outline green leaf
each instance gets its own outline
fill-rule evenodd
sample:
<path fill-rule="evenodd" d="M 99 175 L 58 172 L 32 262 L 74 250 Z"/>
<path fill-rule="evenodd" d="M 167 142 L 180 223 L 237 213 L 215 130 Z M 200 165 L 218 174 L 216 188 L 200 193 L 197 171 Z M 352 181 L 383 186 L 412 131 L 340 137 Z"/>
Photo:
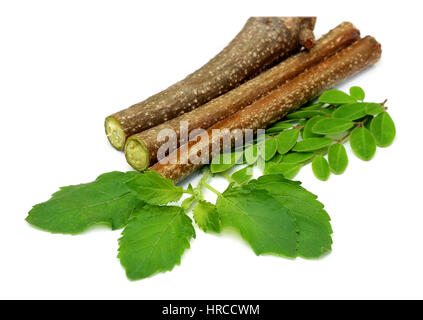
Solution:
<path fill-rule="evenodd" d="M 340 118 L 350 120 L 356 120 L 366 116 L 366 109 L 367 103 L 351 103 L 353 104 L 349 104 L 343 105 L 335 110 L 333 114 L 333 118 Z"/>
<path fill-rule="evenodd" d="M 74 234 L 79 234 L 86 230 L 93 225 L 104 224 L 109 226 L 114 230 L 121 228 L 126 225 L 131 215 L 135 209 L 142 207 L 144 203 L 135 196 L 125 184 L 129 180 L 141 174 L 133 171 L 131 172 L 114 172 L 106 173 L 98 177 L 94 182 L 72 186 L 64 187 L 52 195 L 51 199 L 43 203 L 34 206 L 26 219 L 30 224 L 39 228 L 53 233 Z"/>
<path fill-rule="evenodd" d="M 326 117 L 330 116 L 334 113 L 335 109 L 333 108 L 326 108 L 321 111 L 325 114 Z"/>
<path fill-rule="evenodd" d="M 357 102 L 357 100 L 349 95 L 341 91 L 336 89 L 332 89 L 325 92 L 319 97 L 319 101 L 325 103 L 332 105 L 336 105 L 352 103 Z"/>
<path fill-rule="evenodd" d="M 328 118 L 329 119 L 324 119 L 319 121 L 314 125 L 312 129 L 313 133 L 325 135 L 338 133 L 343 132 L 349 129 L 355 125 L 352 121 L 344 119 Z"/>
<path fill-rule="evenodd" d="M 376 140 L 377 145 L 380 147 L 386 147 L 392 144 L 396 134 L 396 130 L 395 125 L 392 119 L 387 112 L 383 112 L 371 120 L 370 129 L 374 136 Z"/>
<path fill-rule="evenodd" d="M 285 123 L 279 122 L 277 123 L 271 127 L 267 129 L 266 128 L 266 133 L 269 134 L 274 133 L 278 133 L 286 129 L 292 128 L 295 125 L 291 123 Z"/>
<path fill-rule="evenodd" d="M 376 103 L 366 103 L 366 114 L 371 115 L 376 115 L 383 112 L 383 108 L 380 104 Z"/>
<path fill-rule="evenodd" d="M 197 199 L 196 196 L 193 195 L 193 196 L 187 198 L 182 201 L 181 208 L 185 211 L 183 212 L 188 212 Z"/>
<path fill-rule="evenodd" d="M 352 131 L 350 138 L 350 143 L 351 147 L 356 155 L 361 159 L 365 161 L 372 159 L 376 151 L 376 143 L 375 139 L 370 131 L 366 128 L 362 127 L 358 127 Z"/>
<path fill-rule="evenodd" d="M 313 133 L 312 129 L 315 124 L 319 121 L 328 118 L 325 116 L 317 116 L 308 120 L 304 126 L 304 128 L 301 132 L 301 135 L 303 139 L 314 138 L 319 137 L 319 135 L 314 133 Z"/>
<path fill-rule="evenodd" d="M 312 169 L 315 176 L 320 180 L 325 181 L 329 179 L 330 174 L 330 170 L 329 165 L 327 161 L 323 156 L 320 155 L 315 157 L 312 163 Z"/>
<path fill-rule="evenodd" d="M 320 135 L 313 133 L 312 129 L 315 124 L 319 121 L 328 118 L 325 116 L 317 116 L 308 120 L 304 127 L 303 131 L 302 132 L 302 138 L 304 139 L 316 137 L 320 137 L 318 136 Z"/>
<path fill-rule="evenodd" d="M 241 187 L 227 189 L 222 195 L 217 198 L 216 206 L 220 216 L 223 228 L 232 228 L 238 231 L 243 238 L 247 241 L 257 255 L 264 254 L 274 254 L 289 257 L 296 257 L 296 242 L 297 235 L 295 222 L 288 209 L 282 206 L 280 202 L 274 198 L 266 190 L 246 190 Z"/>
<path fill-rule="evenodd" d="M 279 174 L 283 175 L 286 179 L 290 179 L 294 178 L 302 167 L 302 164 L 288 163 L 280 162 L 282 163 L 272 163 L 270 162 L 266 164 L 266 166 L 264 172 L 265 175 L 275 174 Z"/>
<path fill-rule="evenodd" d="M 145 208 L 136 213 L 134 218 L 130 220 L 119 241 L 119 253 L 118 257 L 126 271 L 127 277 L 132 280 L 136 280 L 145 278 L 160 272 L 172 270 L 175 265 L 179 265 L 181 261 L 181 257 L 185 250 L 190 247 L 190 239 L 195 237 L 195 232 L 190 218 L 184 214 L 180 207 L 172 206 L 146 206 Z"/>
<path fill-rule="evenodd" d="M 238 152 L 233 152 L 229 155 L 230 154 L 224 153 L 220 154 L 214 157 L 210 165 L 210 171 L 213 173 L 218 173 L 226 171 L 234 166 L 238 163 L 240 163 L 240 161 L 243 155 L 243 152 L 237 151 Z"/>
<path fill-rule="evenodd" d="M 299 164 L 302 163 L 306 162 L 312 158 L 313 158 L 314 154 L 315 153 L 309 152 L 292 152 L 287 154 L 283 157 L 283 158 L 282 162 L 287 163 Z"/>
<path fill-rule="evenodd" d="M 232 179 L 237 183 L 241 185 L 247 182 L 252 178 L 253 174 L 253 166 L 251 165 L 249 166 L 247 166 L 242 169 L 239 170 L 232 174 Z"/>
<path fill-rule="evenodd" d="M 246 187 L 252 188 L 253 190 L 262 189 L 266 190 L 284 206 L 289 209 L 291 214 L 294 218 L 298 233 L 297 240 L 297 255 L 306 258 L 316 258 L 320 257 L 331 250 L 332 240 L 331 238 L 332 230 L 330 223 L 330 219 L 322 204 L 317 199 L 317 197 L 300 186 L 300 183 L 285 179 L 279 175 L 267 175 L 251 181 Z"/>
<path fill-rule="evenodd" d="M 265 161 L 262 157 L 258 157 L 256 164 L 259 169 L 263 172 L 264 172 L 266 166 L 266 162 Z M 270 161 L 269 163 L 271 163 Z"/>
<path fill-rule="evenodd" d="M 287 115 L 286 118 L 289 119 L 305 119 L 310 118 L 316 116 L 323 115 L 325 114 L 321 111 L 315 110 L 303 110 L 295 112 L 294 112 Z"/>
<path fill-rule="evenodd" d="M 344 146 L 341 144 L 337 143 L 332 145 L 331 145 L 328 152 L 328 159 L 329 165 L 333 173 L 339 175 L 337 174 L 341 174 L 346 170 L 348 163 L 348 158 L 347 153 Z"/>
<path fill-rule="evenodd" d="M 288 130 L 281 133 L 277 136 L 278 146 L 278 150 L 279 154 L 284 154 L 291 150 L 293 148 L 297 141 L 299 136 L 300 131 L 297 129 L 290 129 L 292 130 Z"/>
<path fill-rule="evenodd" d="M 251 165 L 255 163 L 256 162 L 259 155 L 258 151 L 258 147 L 257 144 L 255 144 L 253 145 L 247 146 L 244 151 L 244 156 L 245 162 L 249 165 Z"/>
<path fill-rule="evenodd" d="M 199 227 L 201 229 L 205 232 L 210 232 L 219 233 L 221 230 L 221 225 L 220 218 L 215 205 L 209 202 L 205 201 L 200 201 L 194 209 L 193 212 L 194 219 L 196 223 Z"/>
<path fill-rule="evenodd" d="M 132 179 L 125 184 L 142 200 L 149 204 L 154 205 L 166 204 L 170 202 L 178 201 L 181 197 L 183 193 L 183 187 L 175 186 L 173 181 L 169 179 L 163 177 L 155 171 L 148 171 L 138 175 Z"/>
<path fill-rule="evenodd" d="M 268 162 L 274 163 L 278 163 L 282 162 L 282 160 L 284 156 L 278 153 Z"/>
<path fill-rule="evenodd" d="M 294 151 L 303 152 L 307 152 L 316 150 L 321 149 L 328 146 L 329 145 L 333 142 L 333 140 L 329 138 L 308 138 L 298 142 L 292 150 Z"/>
<path fill-rule="evenodd" d="M 273 138 L 268 138 L 262 145 L 264 145 L 264 151 L 265 152 L 261 151 L 261 154 L 264 153 L 264 160 L 268 161 L 274 157 L 277 151 L 278 146 L 278 142 L 277 139 Z M 260 150 L 260 145 L 259 148 Z"/>
<path fill-rule="evenodd" d="M 354 86 L 350 88 L 350 96 L 360 101 L 363 101 L 365 98 L 365 94 L 364 90 L 360 87 L 356 86 Z"/>
<path fill-rule="evenodd" d="M 316 102 L 318 103 L 312 103 L 309 105 L 305 105 L 307 106 L 301 107 L 301 109 L 302 111 L 315 110 L 319 109 L 323 107 L 324 103 Z"/>

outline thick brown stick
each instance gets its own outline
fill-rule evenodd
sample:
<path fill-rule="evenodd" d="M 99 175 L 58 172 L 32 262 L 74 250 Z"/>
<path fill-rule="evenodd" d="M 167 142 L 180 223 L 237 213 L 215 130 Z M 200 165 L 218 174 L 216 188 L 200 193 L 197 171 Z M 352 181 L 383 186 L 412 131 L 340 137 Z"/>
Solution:
<path fill-rule="evenodd" d="M 264 128 L 279 120 L 289 112 L 299 107 L 308 101 L 316 97 L 324 91 L 347 79 L 377 62 L 381 55 L 381 45 L 372 37 L 365 37 L 325 61 L 318 64 L 249 106 L 230 117 L 216 124 L 207 130 L 208 139 L 202 139 L 198 142 L 192 141 L 187 144 L 189 160 L 208 150 L 210 157 L 214 156 L 212 148 L 212 144 L 222 144 L 222 134 L 212 134 L 212 129 L 227 129 L 231 130 L 240 129 L 255 129 Z M 187 156 L 179 157 L 183 153 L 180 147 L 176 152 L 150 168 L 158 172 L 163 176 L 172 179 L 176 182 L 180 181 L 203 165 L 201 164 L 184 164 Z M 164 163 L 173 156 L 177 156 L 177 163 Z"/>
<path fill-rule="evenodd" d="M 247 82 L 190 112 L 152 128 L 129 137 L 126 144 L 125 152 L 128 163 L 138 170 L 143 170 L 158 161 L 157 152 L 166 141 L 158 141 L 158 135 L 168 129 L 175 133 L 177 138 L 174 145 L 167 143 L 171 152 L 178 147 L 178 143 L 183 144 L 187 142 L 188 134 L 198 128 L 205 129 L 237 112 L 284 83 L 307 69 L 348 46 L 359 38 L 359 32 L 350 22 L 344 22 L 317 41 L 314 47 L 308 51 L 304 51 L 292 56 Z M 181 137 L 180 126 L 184 121 L 187 125 L 187 137 Z"/>
<path fill-rule="evenodd" d="M 254 17 L 249 19 L 243 29 L 229 44 L 226 48 L 201 68 L 188 76 L 183 80 L 144 101 L 132 106 L 127 109 L 114 114 L 106 118 L 105 127 L 107 136 L 112 145 L 119 150 L 123 149 L 125 141 L 127 137 L 162 123 L 190 111 L 246 81 L 281 59 L 289 56 L 299 50 L 301 46 L 301 40 L 305 42 L 309 39 L 303 34 L 311 34 L 315 23 L 315 18 L 307 17 Z"/>

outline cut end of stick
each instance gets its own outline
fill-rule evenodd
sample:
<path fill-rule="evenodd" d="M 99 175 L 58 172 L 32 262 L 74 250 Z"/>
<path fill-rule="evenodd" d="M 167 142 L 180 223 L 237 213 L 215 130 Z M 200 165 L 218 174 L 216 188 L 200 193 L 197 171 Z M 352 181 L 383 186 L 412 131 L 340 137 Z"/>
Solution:
<path fill-rule="evenodd" d="M 126 137 L 123 129 L 121 125 L 114 117 L 110 116 L 106 118 L 105 123 L 105 128 L 107 137 L 110 142 L 113 146 L 115 148 L 119 150 L 123 150 L 124 149 Z"/>
<path fill-rule="evenodd" d="M 125 148 L 125 155 L 128 163 L 135 169 L 139 171 L 143 171 L 147 169 L 149 165 L 150 160 L 149 159 L 149 153 L 145 145 L 142 141 L 135 137 L 130 137 L 126 143 Z"/>

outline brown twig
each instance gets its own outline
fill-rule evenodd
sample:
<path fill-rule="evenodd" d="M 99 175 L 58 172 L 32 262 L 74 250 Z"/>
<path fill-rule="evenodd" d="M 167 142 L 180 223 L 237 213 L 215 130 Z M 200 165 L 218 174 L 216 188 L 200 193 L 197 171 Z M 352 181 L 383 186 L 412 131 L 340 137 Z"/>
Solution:
<path fill-rule="evenodd" d="M 254 17 L 249 19 L 241 31 L 227 47 L 201 68 L 167 89 L 151 97 L 146 100 L 114 114 L 106 118 L 105 126 L 107 136 L 114 147 L 122 150 L 127 137 L 167 121 L 185 113 L 191 111 L 214 98 L 232 89 L 266 69 L 276 62 L 291 55 L 300 49 L 300 33 L 304 35 L 305 29 L 314 27 L 315 18 L 307 17 Z"/>
<path fill-rule="evenodd" d="M 206 129 L 218 122 L 230 116 L 299 74 L 309 68 L 348 46 L 359 38 L 359 32 L 350 22 L 344 22 L 318 40 L 313 48 L 308 51 L 304 51 L 292 56 L 270 69 L 238 87 L 219 97 L 190 112 L 132 136 L 128 140 L 125 150 L 127 160 L 136 170 L 143 170 L 158 161 L 157 152 L 166 141 L 158 141 L 157 137 L 162 130 L 170 130 L 176 134 L 176 143 L 170 146 L 170 151 L 187 142 L 185 137 L 181 136 L 180 123 L 188 123 L 188 133 L 199 128 Z"/>
<path fill-rule="evenodd" d="M 198 142 L 188 142 L 188 159 L 201 153 L 205 161 L 209 162 L 209 157 L 214 156 L 216 151 L 211 147 L 215 144 L 222 144 L 222 135 L 213 134 L 213 129 L 226 129 L 230 130 L 239 129 L 254 129 L 265 128 L 269 125 L 279 120 L 289 112 L 299 107 L 328 89 L 374 64 L 381 58 L 381 46 L 374 38 L 368 36 L 358 41 L 327 60 L 318 64 L 272 92 L 241 111 L 209 128 L 208 133 L 208 139 L 203 139 Z M 163 176 L 172 179 L 176 182 L 180 181 L 203 165 L 203 163 L 185 163 L 186 159 L 179 149 L 172 155 L 178 159 L 177 163 L 166 163 L 167 159 L 156 164 L 151 169 L 157 171 Z"/>

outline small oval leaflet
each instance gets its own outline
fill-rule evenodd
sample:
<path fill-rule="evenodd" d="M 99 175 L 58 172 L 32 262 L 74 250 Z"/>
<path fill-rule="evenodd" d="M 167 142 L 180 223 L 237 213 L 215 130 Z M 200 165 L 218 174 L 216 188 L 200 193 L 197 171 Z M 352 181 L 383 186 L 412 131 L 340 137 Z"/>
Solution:
<path fill-rule="evenodd" d="M 365 93 L 363 89 L 362 88 L 357 86 L 352 86 L 354 87 L 351 87 L 349 91 L 350 91 L 350 95 L 354 98 L 360 101 L 363 101 L 365 97 Z"/>
<path fill-rule="evenodd" d="M 292 128 L 295 125 L 291 123 L 276 123 L 276 124 L 268 129 L 266 129 L 266 133 L 268 134 L 273 133 L 278 133 L 286 129 Z"/>
<path fill-rule="evenodd" d="M 354 104 L 349 104 L 343 105 L 335 110 L 333 114 L 334 119 L 335 118 L 341 118 L 349 120 L 357 120 L 367 115 L 366 111 L 367 103 L 352 103 Z"/>
<path fill-rule="evenodd" d="M 321 149 L 328 146 L 329 145 L 333 142 L 333 140 L 329 138 L 309 138 L 301 141 L 297 143 L 293 149 L 293 151 L 304 152 L 312 151 Z"/>
<path fill-rule="evenodd" d="M 396 134 L 396 130 L 395 125 L 392 119 L 387 112 L 383 112 L 371 120 L 370 129 L 374 136 L 377 144 L 380 147 L 386 147 L 392 144 Z"/>
<path fill-rule="evenodd" d="M 255 163 L 256 162 L 259 155 L 258 150 L 257 144 L 253 144 L 255 145 L 251 145 L 245 148 L 244 153 L 244 159 L 246 163 L 250 165 Z"/>
<path fill-rule="evenodd" d="M 273 138 L 270 138 L 266 140 L 264 144 L 264 152 L 262 149 L 260 154 L 262 154 L 264 153 L 264 160 L 268 161 L 272 159 L 275 155 L 277 151 L 278 143 L 277 139 Z M 259 149 L 261 149 L 260 146 Z"/>
<path fill-rule="evenodd" d="M 313 110 L 320 109 L 324 104 L 325 103 L 317 102 L 315 103 L 313 103 L 305 106 L 301 108 L 302 111 Z"/>
<path fill-rule="evenodd" d="M 321 111 L 315 110 L 302 110 L 300 111 L 294 112 L 287 115 L 287 119 L 302 119 L 309 118 L 320 115 L 324 115 L 325 114 Z"/>
<path fill-rule="evenodd" d="M 276 163 L 280 163 L 284 157 L 284 156 L 278 153 L 268 162 Z"/>
<path fill-rule="evenodd" d="M 380 104 L 374 103 L 366 103 L 366 114 L 371 115 L 376 115 L 382 112 L 383 112 L 383 108 Z"/>
<path fill-rule="evenodd" d="M 283 157 L 282 162 L 287 163 L 294 163 L 300 164 L 298 163 L 303 163 L 313 158 L 314 154 L 315 153 L 309 152 L 292 152 L 287 154 Z"/>
<path fill-rule="evenodd" d="M 341 91 L 336 89 L 332 89 L 325 92 L 319 97 L 319 101 L 322 102 L 333 105 L 345 104 L 349 103 L 353 103 L 357 102 L 357 100 L 349 95 Z"/>
<path fill-rule="evenodd" d="M 277 136 L 278 148 L 279 155 L 280 154 L 284 154 L 291 150 L 296 143 L 299 136 L 300 131 L 297 129 L 291 129 L 282 132 Z"/>
<path fill-rule="evenodd" d="M 301 168 L 303 164 L 283 163 L 274 163 L 270 162 L 266 164 L 264 172 L 265 175 L 272 174 L 281 174 L 287 179 L 291 179 L 295 177 Z"/>
<path fill-rule="evenodd" d="M 362 127 L 358 127 L 352 131 L 350 138 L 350 143 L 351 147 L 356 155 L 361 159 L 365 161 L 368 161 L 372 159 L 376 151 L 376 143 L 375 139 L 370 131 L 366 128 Z"/>
<path fill-rule="evenodd" d="M 241 162 L 243 154 L 242 152 L 234 152 L 230 154 L 227 153 L 221 154 L 213 158 L 212 161 L 210 165 L 210 169 L 212 173 L 217 173 L 225 171 L 231 168 L 236 164 Z"/>
<path fill-rule="evenodd" d="M 312 128 L 318 121 L 328 118 L 325 116 L 315 116 L 307 121 L 302 132 L 302 138 L 305 139 L 309 138 L 318 137 L 319 135 L 312 132 Z"/>
<path fill-rule="evenodd" d="M 346 131 L 347 130 L 354 126 L 354 124 L 352 121 L 345 119 L 327 118 L 329 119 L 323 119 L 317 122 L 312 128 L 312 132 L 318 134 L 326 135 L 327 134 L 334 134 Z"/>
<path fill-rule="evenodd" d="M 346 169 L 348 164 L 348 158 L 347 153 L 344 146 L 340 143 L 336 143 L 336 144 L 331 145 L 328 152 L 328 160 L 330 168 L 333 173 L 338 175 L 343 173 Z"/>
<path fill-rule="evenodd" d="M 324 181 L 328 180 L 328 179 L 330 175 L 330 170 L 329 165 L 327 161 L 323 156 L 319 155 L 320 156 L 315 157 L 312 163 L 312 169 L 315 176 L 320 180 Z"/>

